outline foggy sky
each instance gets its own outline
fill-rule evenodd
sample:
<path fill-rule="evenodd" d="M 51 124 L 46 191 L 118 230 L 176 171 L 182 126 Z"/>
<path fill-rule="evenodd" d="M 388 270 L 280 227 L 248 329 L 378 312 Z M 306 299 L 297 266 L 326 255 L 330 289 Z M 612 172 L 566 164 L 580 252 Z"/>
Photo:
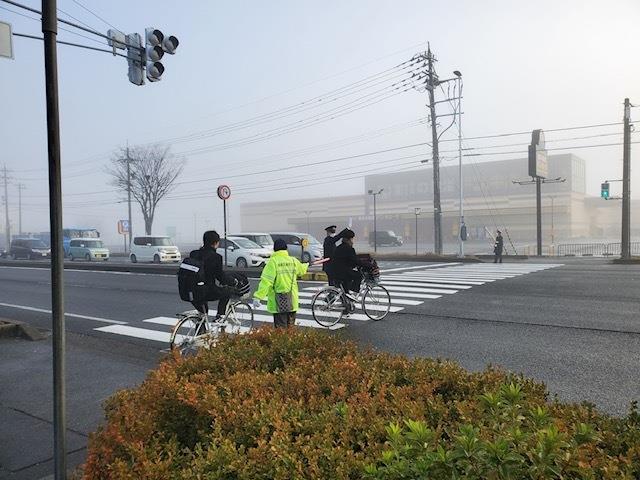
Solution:
<path fill-rule="evenodd" d="M 122 31 L 143 33 L 148 25 L 177 36 L 181 43 L 175 56 L 165 56 L 163 81 L 139 87 L 128 83 L 125 59 L 59 45 L 59 64 L 65 225 L 97 227 L 108 241 L 116 240 L 116 220 L 126 217 L 126 206 L 108 183 L 104 167 L 118 147 L 167 140 L 237 122 L 295 104 L 397 65 L 425 48 L 428 40 L 439 61 L 436 66 L 441 79 L 460 69 L 464 77 L 463 130 L 465 137 L 622 121 L 622 99 L 629 97 L 640 105 L 640 64 L 637 60 L 637 27 L 640 23 L 640 4 L 637 0 L 505 1 L 339 1 L 129 2 L 122 0 L 103 2 L 84 0 L 84 4 Z M 178 185 L 172 197 L 214 190 L 223 182 L 238 190 L 256 185 L 260 192 L 232 194 L 230 230 L 238 229 L 240 202 L 363 193 L 362 179 L 313 186 L 313 179 L 345 167 L 399 158 L 397 153 L 317 167 L 289 170 L 285 167 L 431 140 L 427 124 L 309 155 L 285 160 L 265 157 L 323 144 L 426 117 L 426 94 L 411 90 L 358 112 L 293 133 L 237 148 L 199 154 L 186 152 L 254 134 L 285 123 L 281 121 L 240 132 L 173 144 L 172 151 L 188 162 L 180 181 L 212 180 Z M 23 231 L 48 231 L 46 128 L 42 42 L 14 38 L 15 61 L 0 59 L 0 167 L 5 162 L 14 181 L 9 193 L 13 232 L 17 233 L 17 182 L 27 185 L 23 193 Z M 167 226 L 177 226 L 181 242 L 193 240 L 195 217 L 197 236 L 205 228 L 221 228 L 221 203 L 215 198 L 161 201 L 153 229 L 163 235 Z M 598 196 L 601 181 L 622 176 L 622 147 L 567 150 L 587 160 L 587 192 Z M 622 126 L 548 134 L 547 140 L 620 132 L 617 136 L 561 142 L 563 146 L 621 142 Z M 110 27 L 69 0 L 58 0 L 59 8 L 104 33 Z M 11 22 L 16 32 L 40 35 L 40 24 L 0 9 L 0 20 Z M 302 188 L 265 192 L 266 180 L 279 187 L 287 177 L 308 174 L 310 182 Z M 632 195 L 640 190 L 640 147 L 632 145 Z M 474 142 L 474 147 L 529 142 L 527 136 Z M 95 42 L 61 31 L 59 39 L 99 46 Z M 282 172 L 222 180 L 227 176 L 281 168 Z M 134 208 L 135 233 L 142 233 L 143 224 L 138 209 Z M 473 161 L 505 160 L 510 156 L 478 157 Z M 40 9 L 40 1 L 24 0 L 27 5 Z M 456 154 L 445 154 L 445 164 L 451 164 Z M 406 153 L 428 153 L 425 146 Z M 441 104 L 439 113 L 451 113 L 446 104 Z M 632 118 L 640 118 L 640 109 L 632 109 Z M 0 2 L 0 7 L 16 8 Z"/>

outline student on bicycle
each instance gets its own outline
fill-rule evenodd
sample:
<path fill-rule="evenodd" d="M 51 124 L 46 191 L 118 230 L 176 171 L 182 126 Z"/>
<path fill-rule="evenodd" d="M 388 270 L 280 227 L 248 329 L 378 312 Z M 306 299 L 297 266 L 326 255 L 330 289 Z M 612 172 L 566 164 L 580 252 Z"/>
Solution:
<path fill-rule="evenodd" d="M 342 242 L 336 249 L 333 256 L 332 265 L 332 272 L 337 286 L 342 285 L 350 301 L 356 301 L 355 297 L 349 294 L 349 292 L 359 292 L 362 279 L 362 274 L 355 269 L 359 267 L 363 268 L 367 267 L 357 256 L 353 246 L 355 234 L 352 230 L 346 229 L 343 233 L 342 238 Z M 345 306 L 345 309 L 350 309 L 352 306 Z"/>
<path fill-rule="evenodd" d="M 224 286 L 226 282 L 222 266 L 223 264 L 223 257 L 216 251 L 220 242 L 220 235 L 215 231 L 206 231 L 203 235 L 203 246 L 198 250 L 191 251 L 190 257 L 194 258 L 198 258 L 203 262 L 205 275 L 205 290 L 203 296 L 202 303 L 193 303 L 194 307 L 203 314 L 208 310 L 207 301 L 218 300 L 218 307 L 215 320 L 218 320 L 225 315 L 227 306 L 229 299 L 229 289 Z"/>
<path fill-rule="evenodd" d="M 283 239 L 277 239 L 274 243 L 274 252 L 263 269 L 258 287 L 254 294 L 253 306 L 257 309 L 260 305 L 260 300 L 267 300 L 267 310 L 274 315 L 274 328 L 286 328 L 294 325 L 299 302 L 297 278 L 306 273 L 309 265 L 308 263 L 302 263 L 294 257 L 290 257 L 287 250 L 287 245 Z"/>

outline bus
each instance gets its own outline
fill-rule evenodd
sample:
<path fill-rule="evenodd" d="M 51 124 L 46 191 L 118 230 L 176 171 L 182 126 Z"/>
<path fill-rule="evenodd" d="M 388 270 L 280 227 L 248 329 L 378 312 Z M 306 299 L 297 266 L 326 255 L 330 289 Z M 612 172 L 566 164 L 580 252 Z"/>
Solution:
<path fill-rule="evenodd" d="M 94 228 L 82 228 L 76 227 L 74 228 L 63 228 L 63 244 L 65 256 L 67 256 L 69 252 L 69 244 L 72 238 L 93 238 L 97 239 L 100 238 L 100 232 Z M 50 232 L 43 232 L 35 236 L 42 240 L 45 244 L 50 245 Z"/>

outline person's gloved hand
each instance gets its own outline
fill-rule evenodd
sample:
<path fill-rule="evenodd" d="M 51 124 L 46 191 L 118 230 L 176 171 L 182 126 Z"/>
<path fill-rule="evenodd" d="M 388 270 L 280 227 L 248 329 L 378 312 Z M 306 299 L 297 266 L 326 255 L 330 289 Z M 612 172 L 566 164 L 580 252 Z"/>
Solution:
<path fill-rule="evenodd" d="M 252 302 L 252 305 L 254 309 L 259 309 L 261 307 L 261 303 L 259 299 L 255 298 L 254 298 Z"/>

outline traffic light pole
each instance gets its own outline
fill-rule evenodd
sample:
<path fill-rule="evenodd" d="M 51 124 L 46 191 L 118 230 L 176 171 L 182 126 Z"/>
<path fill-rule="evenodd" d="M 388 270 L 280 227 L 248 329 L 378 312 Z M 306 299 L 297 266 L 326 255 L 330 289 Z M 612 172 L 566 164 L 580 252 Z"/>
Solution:
<path fill-rule="evenodd" d="M 44 38 L 44 50 L 48 151 L 51 252 L 52 313 L 53 361 L 53 411 L 54 447 L 54 480 L 64 480 L 66 476 L 66 432 L 65 379 L 65 331 L 63 267 L 64 256 L 62 230 L 61 162 L 57 62 L 57 9 L 56 0 L 42 0 L 42 30 Z"/>
<path fill-rule="evenodd" d="M 129 252 L 131 251 L 132 231 L 132 222 L 131 199 L 131 177 L 130 166 L 131 160 L 129 154 L 129 150 L 128 145 L 126 151 L 127 173 L 127 179 L 128 201 L 128 219 L 129 223 L 128 228 L 128 236 Z M 126 242 L 125 244 L 125 253 L 126 251 Z"/>
<path fill-rule="evenodd" d="M 621 238 L 621 257 L 627 259 L 631 257 L 630 242 L 630 152 L 630 109 L 631 105 L 629 99 L 625 97 L 624 104 L 624 132 L 623 143 L 623 168 L 622 191 L 622 215 Z"/>

